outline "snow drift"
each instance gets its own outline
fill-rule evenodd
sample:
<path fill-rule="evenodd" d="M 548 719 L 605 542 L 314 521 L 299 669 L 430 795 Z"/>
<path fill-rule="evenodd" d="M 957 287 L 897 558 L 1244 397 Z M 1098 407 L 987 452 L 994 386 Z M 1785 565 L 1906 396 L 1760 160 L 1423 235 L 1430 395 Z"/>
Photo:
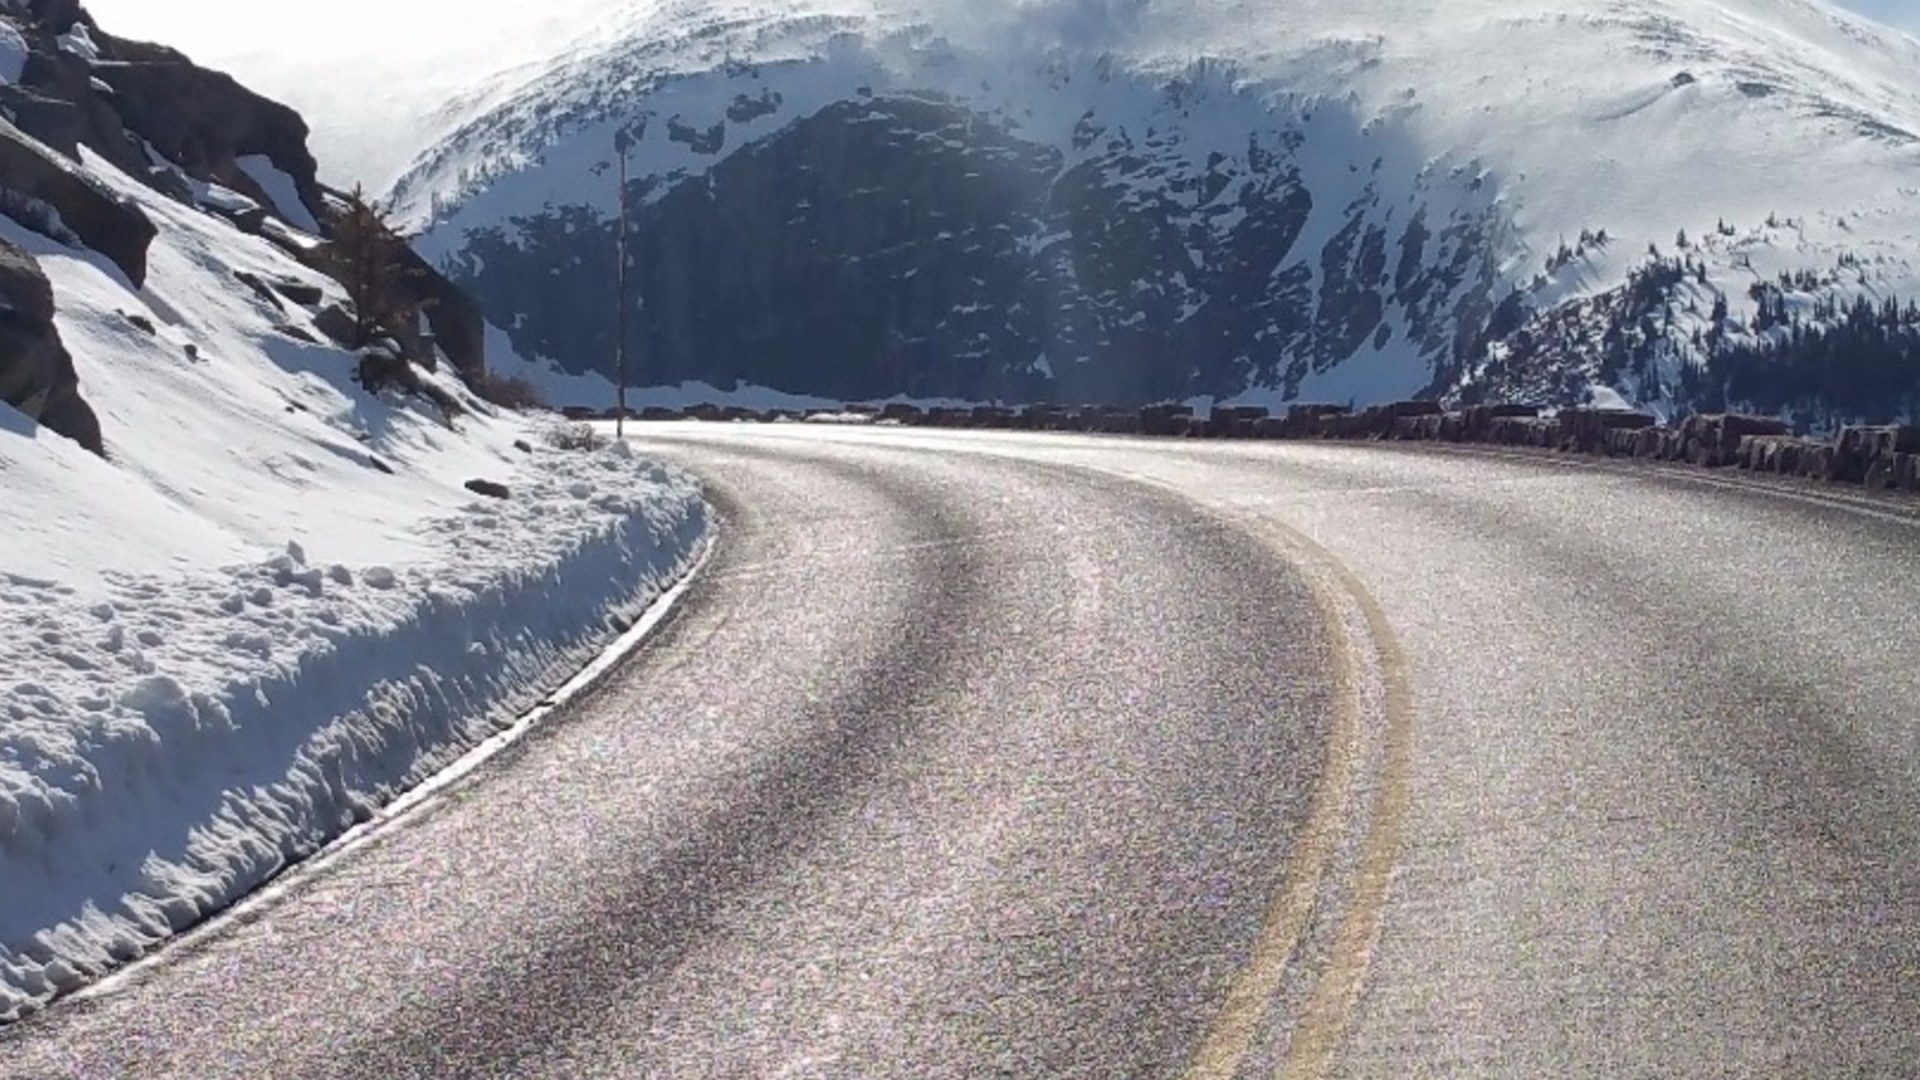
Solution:
<path fill-rule="evenodd" d="M 555 421 L 502 413 L 469 394 L 445 362 L 422 377 L 439 399 L 371 396 L 352 379 L 356 356 L 328 344 L 314 317 L 345 298 L 338 285 L 212 213 L 162 196 L 83 148 L 80 168 L 158 226 L 139 289 L 108 259 L 0 219 L 0 236 L 34 255 L 53 285 L 58 329 L 105 436 L 102 459 L 0 403 L 0 725 L 0 1020 L 18 1017 L 224 906 L 496 732 L 582 666 L 692 563 L 707 520 L 696 482 L 601 441 L 588 448 Z M 320 299 L 305 304 L 243 284 L 242 275 Z M 503 485 L 506 499 L 476 494 L 470 480 Z"/>

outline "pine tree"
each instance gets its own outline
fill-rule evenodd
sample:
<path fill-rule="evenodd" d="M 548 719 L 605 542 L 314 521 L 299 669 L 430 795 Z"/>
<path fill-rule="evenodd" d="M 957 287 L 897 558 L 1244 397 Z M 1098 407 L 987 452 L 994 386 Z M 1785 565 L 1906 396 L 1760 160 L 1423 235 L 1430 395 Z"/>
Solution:
<path fill-rule="evenodd" d="M 357 185 L 347 197 L 347 205 L 334 220 L 330 233 L 329 273 L 345 287 L 354 308 L 355 330 L 351 346 L 362 350 L 386 335 L 407 339 L 413 322 L 417 320 L 419 304 L 404 286 L 408 273 L 402 254 L 406 246 L 386 220 L 381 210 L 367 199 L 363 188 Z"/>

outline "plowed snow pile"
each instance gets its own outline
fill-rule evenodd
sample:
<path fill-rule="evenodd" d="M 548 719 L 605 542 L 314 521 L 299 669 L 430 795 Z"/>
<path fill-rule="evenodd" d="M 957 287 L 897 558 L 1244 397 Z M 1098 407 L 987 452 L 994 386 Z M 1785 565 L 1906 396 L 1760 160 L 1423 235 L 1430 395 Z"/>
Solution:
<path fill-rule="evenodd" d="M 310 317 L 341 290 L 263 241 L 150 191 L 90 156 L 86 170 L 142 206 L 159 228 L 144 288 L 136 291 L 110 262 L 0 220 L 0 234 L 36 254 L 55 287 L 59 328 L 107 436 L 105 462 L 0 404 L 0 988 L 0 1020 L 13 1017 L 227 904 L 501 728 L 587 661 L 691 563 L 707 522 L 694 480 L 635 458 L 621 445 L 562 450 L 554 422 L 499 413 L 470 396 L 444 367 L 426 378 L 463 405 L 451 420 L 424 400 L 372 397 L 352 382 L 353 356 L 324 344 Z M 241 284 L 234 271 L 323 287 L 322 306 L 270 300 Z M 478 478 L 506 485 L 506 500 L 473 495 L 464 484 Z"/>

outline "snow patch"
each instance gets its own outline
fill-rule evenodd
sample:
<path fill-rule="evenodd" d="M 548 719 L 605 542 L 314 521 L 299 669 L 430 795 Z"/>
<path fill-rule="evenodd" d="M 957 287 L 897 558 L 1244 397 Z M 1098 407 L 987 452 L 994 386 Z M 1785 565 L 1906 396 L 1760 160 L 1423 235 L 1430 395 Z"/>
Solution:
<path fill-rule="evenodd" d="M 277 166 L 266 155 L 249 155 L 236 158 L 236 163 L 266 194 L 282 218 L 295 228 L 314 235 L 319 235 L 321 230 L 313 215 L 300 198 L 297 185 L 293 178 Z"/>
<path fill-rule="evenodd" d="M 25 65 L 30 52 L 29 46 L 20 32 L 11 22 L 0 20 L 0 81 L 10 85 L 18 83 L 23 74 Z"/>

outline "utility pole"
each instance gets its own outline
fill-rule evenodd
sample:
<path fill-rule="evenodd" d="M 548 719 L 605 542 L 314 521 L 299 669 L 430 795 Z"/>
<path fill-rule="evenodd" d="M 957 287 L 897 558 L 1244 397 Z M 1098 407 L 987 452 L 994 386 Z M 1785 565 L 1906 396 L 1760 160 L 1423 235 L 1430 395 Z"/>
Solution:
<path fill-rule="evenodd" d="M 617 384 L 617 405 L 616 438 L 623 439 L 627 407 L 626 391 L 628 382 L 626 360 L 627 317 L 626 313 L 627 297 L 626 273 L 627 261 L 627 211 L 625 197 L 627 186 L 627 156 L 630 144 L 626 128 L 622 127 L 615 133 L 615 146 L 619 159 L 617 200 L 618 204 L 617 256 L 616 279 L 617 288 L 615 353 Z"/>

